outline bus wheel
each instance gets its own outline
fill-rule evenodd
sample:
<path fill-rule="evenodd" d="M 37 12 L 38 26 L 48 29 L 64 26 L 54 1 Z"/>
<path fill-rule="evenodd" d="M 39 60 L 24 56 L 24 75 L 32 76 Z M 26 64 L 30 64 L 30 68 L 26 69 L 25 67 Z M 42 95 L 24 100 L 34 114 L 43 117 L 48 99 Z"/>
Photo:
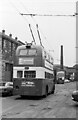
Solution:
<path fill-rule="evenodd" d="M 48 86 L 46 86 L 45 95 L 46 98 L 48 94 Z"/>
<path fill-rule="evenodd" d="M 55 88 L 55 84 L 52 89 L 51 94 L 54 94 Z"/>
<path fill-rule="evenodd" d="M 25 95 L 21 95 L 20 94 L 21 98 L 25 98 Z"/>

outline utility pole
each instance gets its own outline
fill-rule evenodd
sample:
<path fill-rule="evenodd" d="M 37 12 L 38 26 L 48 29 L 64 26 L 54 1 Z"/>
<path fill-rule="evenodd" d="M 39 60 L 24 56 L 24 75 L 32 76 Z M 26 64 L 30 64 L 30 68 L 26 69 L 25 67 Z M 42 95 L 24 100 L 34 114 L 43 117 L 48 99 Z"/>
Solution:
<path fill-rule="evenodd" d="M 78 64 L 78 14 L 76 17 L 76 64 Z M 78 13 L 78 0 L 76 3 L 76 13 Z"/>
<path fill-rule="evenodd" d="M 78 14 L 77 15 L 76 18 L 76 76 L 77 86 L 77 90 L 78 88 Z M 78 1 L 76 3 L 76 14 L 77 12 L 78 13 Z"/>
<path fill-rule="evenodd" d="M 76 63 L 78 66 L 78 14 L 76 17 Z M 76 13 L 78 13 L 78 0 L 76 3 Z"/>

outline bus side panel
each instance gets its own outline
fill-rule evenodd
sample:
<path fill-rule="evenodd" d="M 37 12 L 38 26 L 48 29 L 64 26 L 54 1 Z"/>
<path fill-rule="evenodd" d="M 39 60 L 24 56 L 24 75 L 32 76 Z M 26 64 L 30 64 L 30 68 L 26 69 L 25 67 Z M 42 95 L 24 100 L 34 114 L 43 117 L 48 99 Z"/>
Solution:
<path fill-rule="evenodd" d="M 42 91 L 42 95 L 45 95 L 46 93 L 46 88 L 48 85 L 48 93 L 51 93 L 55 83 L 54 82 L 54 78 L 50 79 L 44 79 L 43 82 L 42 86 L 43 84 Z"/>
<path fill-rule="evenodd" d="M 35 58 L 34 56 L 34 62 L 33 66 L 42 66 L 41 63 L 42 65 L 42 61 L 40 56 L 36 56 Z"/>

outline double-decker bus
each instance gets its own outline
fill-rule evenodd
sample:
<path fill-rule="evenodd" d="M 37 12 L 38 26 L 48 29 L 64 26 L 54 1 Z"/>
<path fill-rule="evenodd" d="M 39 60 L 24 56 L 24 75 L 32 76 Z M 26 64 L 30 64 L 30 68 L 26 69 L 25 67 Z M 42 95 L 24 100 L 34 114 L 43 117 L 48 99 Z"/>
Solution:
<path fill-rule="evenodd" d="M 16 51 L 16 61 L 14 66 L 13 67 L 13 82 L 14 94 L 17 94 L 21 96 L 26 96 L 24 95 L 31 96 L 43 96 L 43 95 L 47 96 L 49 92 L 50 93 L 54 93 L 55 89 L 54 75 L 53 66 L 53 59 L 50 54 L 46 52 L 46 51 L 43 47 L 39 45 L 35 45 L 28 43 L 25 45 L 19 46 Z"/>
<path fill-rule="evenodd" d="M 57 73 L 57 83 L 59 84 L 63 83 L 61 84 L 64 84 L 65 76 L 65 71 L 63 70 L 59 71 Z"/>

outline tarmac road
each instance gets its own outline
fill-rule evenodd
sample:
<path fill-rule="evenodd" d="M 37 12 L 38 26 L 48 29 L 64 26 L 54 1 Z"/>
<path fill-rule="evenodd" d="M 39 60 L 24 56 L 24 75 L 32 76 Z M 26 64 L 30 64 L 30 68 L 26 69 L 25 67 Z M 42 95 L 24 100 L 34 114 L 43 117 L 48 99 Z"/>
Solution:
<path fill-rule="evenodd" d="M 1 117 L 4 118 L 76 118 L 78 117 L 77 115 L 78 107 L 78 103 L 77 103 L 73 101 L 72 101 L 71 97 L 72 91 L 76 89 L 76 83 L 74 82 L 69 82 L 71 83 L 60 84 L 56 84 L 56 89 L 54 94 L 51 94 L 49 95 L 45 98 L 30 97 L 22 98 L 19 96 L 15 96 L 5 97 L 1 98 L 0 96 L 0 102 L 2 98 L 2 111 L 1 109 L 2 114 Z"/>

